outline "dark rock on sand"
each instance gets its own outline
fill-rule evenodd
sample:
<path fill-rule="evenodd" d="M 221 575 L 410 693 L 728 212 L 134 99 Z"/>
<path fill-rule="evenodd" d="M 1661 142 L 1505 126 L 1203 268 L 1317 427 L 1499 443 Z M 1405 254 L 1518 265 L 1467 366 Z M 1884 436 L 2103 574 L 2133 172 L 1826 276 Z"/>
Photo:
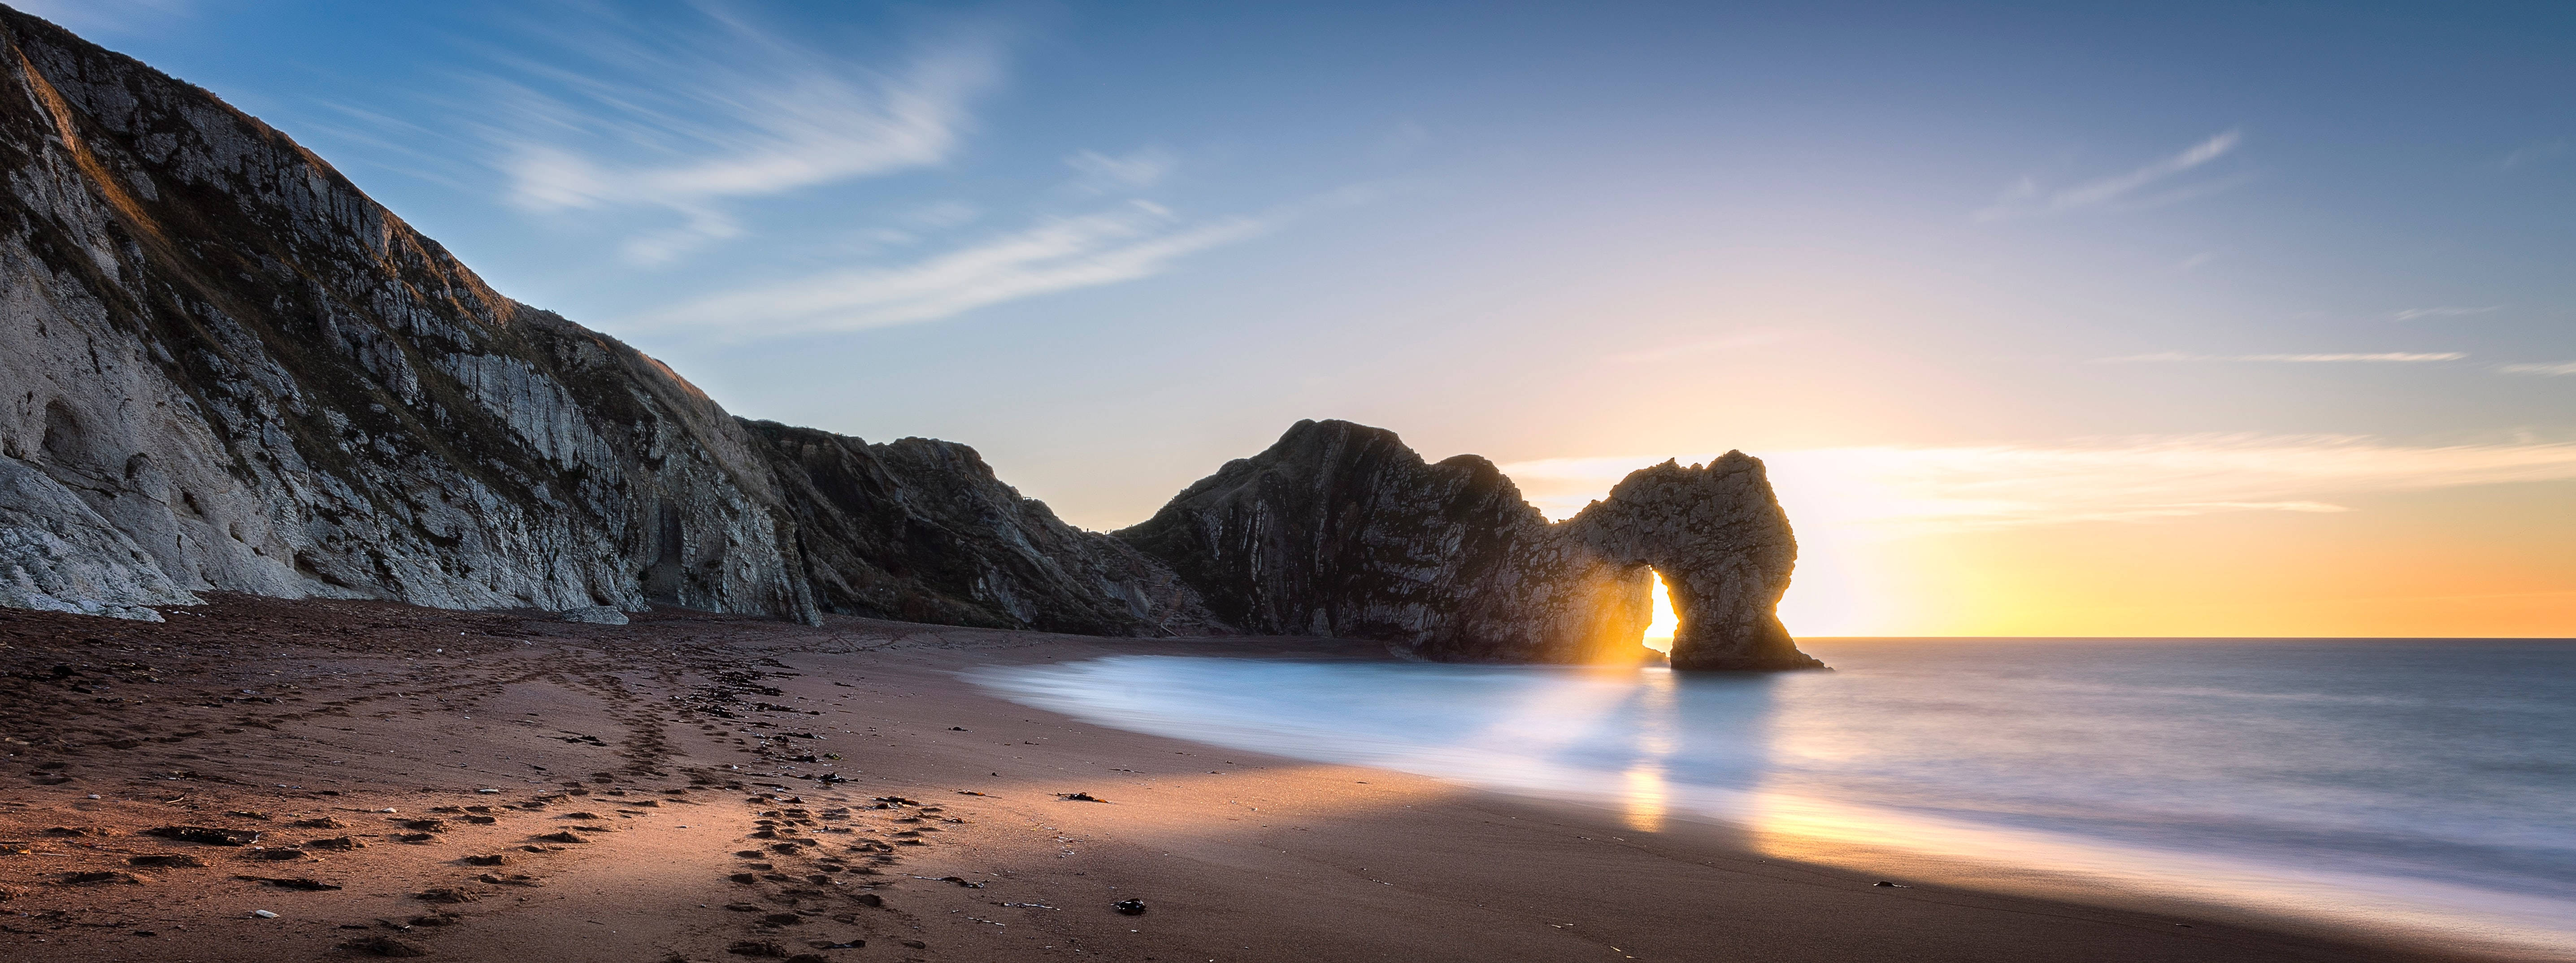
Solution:
<path fill-rule="evenodd" d="M 395 958 L 408 958 L 428 956 L 426 949 L 385 936 L 373 936 L 337 944 L 339 948 L 358 955 Z"/>
<path fill-rule="evenodd" d="M 307 878 L 276 878 L 247 875 L 236 875 L 235 879 L 286 889 L 304 891 L 324 891 L 341 890 L 342 886 Z"/>
<path fill-rule="evenodd" d="M 624 625 L 631 624 L 628 616 L 620 610 L 605 606 L 582 606 L 565 610 L 557 615 L 564 622 L 609 625 Z"/>
<path fill-rule="evenodd" d="M 142 882 L 139 878 L 127 873 L 108 871 L 73 871 L 59 874 L 55 880 L 59 885 L 74 886 L 92 886 L 122 884 L 138 884 Z"/>
<path fill-rule="evenodd" d="M 263 834 L 259 831 L 195 826 L 165 826 L 145 830 L 143 834 L 183 841 L 222 846 L 243 846 L 257 843 Z"/>

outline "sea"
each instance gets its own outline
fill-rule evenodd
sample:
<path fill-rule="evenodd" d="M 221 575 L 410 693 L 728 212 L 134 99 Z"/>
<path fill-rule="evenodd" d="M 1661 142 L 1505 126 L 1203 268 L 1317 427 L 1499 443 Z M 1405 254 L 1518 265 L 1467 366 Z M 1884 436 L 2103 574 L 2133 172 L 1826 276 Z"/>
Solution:
<path fill-rule="evenodd" d="M 1640 834 L 1697 823 L 1736 827 L 1783 855 L 1903 854 L 1941 865 L 2005 866 L 2025 880 L 2052 880 L 2539 958 L 2576 958 L 2576 640 L 1885 639 L 1801 641 L 1834 671 L 1741 675 L 1626 669 L 1436 664 L 1387 660 L 1132 656 L 979 671 L 976 681 L 1005 697 L 1109 726 L 1313 761 L 1387 767 L 1489 790 L 1604 807 Z"/>

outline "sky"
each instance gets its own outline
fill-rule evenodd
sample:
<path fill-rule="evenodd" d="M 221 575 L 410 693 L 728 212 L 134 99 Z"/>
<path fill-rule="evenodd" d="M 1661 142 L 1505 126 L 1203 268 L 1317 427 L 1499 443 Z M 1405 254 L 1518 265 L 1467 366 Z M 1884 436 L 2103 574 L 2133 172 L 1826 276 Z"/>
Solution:
<path fill-rule="evenodd" d="M 1637 466 L 1740 449 L 1765 459 L 1803 548 L 1783 617 L 1798 635 L 2576 636 L 2576 97 L 2576 7 L 2556 3 L 1770 4 L 623 3 L 540 0 L 404 5 L 281 0 L 48 0 L 20 5 L 212 91 L 300 140 L 509 295 L 617 336 L 669 363 L 734 412 L 882 440 L 914 435 L 968 442 L 1024 493 L 1094 530 L 1140 522 L 1188 482 L 1265 447 L 1298 418 L 1343 418 L 1393 429 L 1428 458 L 1486 455 L 1560 518 Z"/>

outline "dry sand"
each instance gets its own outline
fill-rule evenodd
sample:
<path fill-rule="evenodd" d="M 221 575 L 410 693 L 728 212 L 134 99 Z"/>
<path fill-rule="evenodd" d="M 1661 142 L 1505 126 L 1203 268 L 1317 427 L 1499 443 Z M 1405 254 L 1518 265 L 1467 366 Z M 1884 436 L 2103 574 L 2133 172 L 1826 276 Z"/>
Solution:
<path fill-rule="evenodd" d="M 1512 799 L 1389 771 L 1310 764 L 1103 728 L 993 698 L 958 677 L 958 669 L 1132 652 L 1366 656 L 1365 647 L 1312 639 L 1116 640 L 836 619 L 822 629 L 691 613 L 657 613 L 620 628 L 369 603 L 222 598 L 157 625 L 13 611 L 0 613 L 0 733 L 9 737 L 0 794 L 0 958 L 11 960 L 305 960 L 392 956 L 511 961 L 972 960 L 1262 961 L 1433 960 L 2235 961 L 2463 959 L 2235 920 L 1985 893 L 1917 875 L 1885 888 L 1873 876 L 1767 856 L 1721 826 L 1638 833 L 1605 812 Z M 152 834 L 166 826 L 238 831 L 239 846 L 207 833 Z"/>

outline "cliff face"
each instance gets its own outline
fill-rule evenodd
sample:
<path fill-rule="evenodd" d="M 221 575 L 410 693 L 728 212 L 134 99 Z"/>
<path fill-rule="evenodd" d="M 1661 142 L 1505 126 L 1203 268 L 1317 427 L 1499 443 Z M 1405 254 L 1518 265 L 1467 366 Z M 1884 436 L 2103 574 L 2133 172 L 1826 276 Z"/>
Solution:
<path fill-rule="evenodd" d="M 1635 660 L 1643 654 L 1638 641 L 1652 616 L 1648 566 L 1664 574 L 1682 623 L 1672 656 L 1675 667 L 1691 669 L 1776 669 L 1820 666 L 1795 648 L 1773 612 L 1794 565 L 1795 542 L 1756 459 L 1735 452 L 1705 467 L 1658 466 L 1633 473 L 1606 498 L 1566 522 L 1550 524 L 1490 462 L 1470 455 L 1428 465 L 1390 432 L 1340 421 L 1304 421 L 1259 455 L 1231 463 L 1178 495 L 1149 521 L 1115 534 L 1178 572 L 1218 616 L 1252 631 L 1386 640 L 1425 658 L 1573 663 Z"/>
<path fill-rule="evenodd" d="M 826 609 L 1029 628 L 1128 634 L 1195 617 L 1188 595 L 1117 542 L 1070 529 L 999 484 L 970 450 L 927 442 L 875 447 L 810 431 L 785 451 L 651 358 L 605 336 L 506 298 L 288 138 L 204 92 L 12 10 L 0 14 L 0 330 L 0 604 L 158 618 L 146 605 L 192 602 L 191 590 L 388 598 L 438 607 L 639 608 L 649 602 L 813 621 Z M 818 572 L 816 563 L 891 548 L 878 565 Z M 808 453 L 874 451 L 853 461 Z M 833 488 L 861 476 L 876 487 Z"/>
<path fill-rule="evenodd" d="M 829 432 L 750 421 L 783 484 L 811 596 L 827 610 L 909 621 L 1011 628 L 1036 626 L 1085 634 L 1168 634 L 1222 631 L 1171 571 L 1119 541 L 1065 525 L 1044 505 L 1001 483 L 971 447 L 915 437 L 876 446 Z"/>
<path fill-rule="evenodd" d="M 1684 621 L 1674 664 L 1697 669 L 1811 666 L 1771 615 L 1794 560 L 1794 544 L 1756 461 L 1735 453 L 1707 467 L 1646 469 L 1572 521 L 1550 525 L 1489 462 L 1468 455 L 1429 465 L 1388 432 L 1342 422 L 1301 422 L 1271 449 L 1190 487 L 1149 522 L 1113 536 L 1077 530 L 998 480 L 970 447 L 915 438 L 880 445 L 826 432 L 736 419 L 660 363 L 600 333 L 506 298 L 286 137 L 198 89 L 0 6 L 0 604 L 148 620 L 204 591 L 391 599 L 444 608 L 640 609 L 651 603 L 817 622 L 824 611 L 928 622 L 1101 634 L 1259 632 L 1385 639 L 1429 659 L 1566 662 L 1635 660 L 1649 615 L 1648 564 L 1665 573 Z"/>
<path fill-rule="evenodd" d="M 1559 543 L 1545 519 L 1488 460 L 1466 455 L 1429 465 L 1389 431 L 1338 421 L 1300 421 L 1266 452 L 1230 463 L 1179 494 L 1150 520 L 1115 534 L 1178 572 L 1218 616 L 1250 632 L 1389 640 L 1427 658 L 1585 663 L 1641 655 L 1637 640 L 1651 619 L 1646 582 L 1604 569 L 1590 554 Z"/>

